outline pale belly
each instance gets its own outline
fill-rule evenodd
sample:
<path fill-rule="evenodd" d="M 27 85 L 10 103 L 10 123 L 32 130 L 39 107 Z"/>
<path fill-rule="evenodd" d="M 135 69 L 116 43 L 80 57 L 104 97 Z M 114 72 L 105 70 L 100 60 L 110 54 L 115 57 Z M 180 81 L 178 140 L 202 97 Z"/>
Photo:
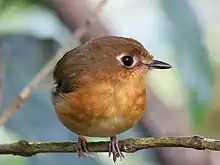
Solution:
<path fill-rule="evenodd" d="M 81 132 L 81 134 L 85 136 L 96 137 L 107 137 L 114 136 L 121 133 L 126 131 L 135 125 L 140 119 L 144 110 L 143 110 L 137 114 L 134 115 L 136 116 L 130 116 L 134 113 L 129 114 L 129 116 L 120 115 L 108 117 L 104 119 L 102 119 L 98 118 L 93 120 L 88 130 L 86 131 Z"/>

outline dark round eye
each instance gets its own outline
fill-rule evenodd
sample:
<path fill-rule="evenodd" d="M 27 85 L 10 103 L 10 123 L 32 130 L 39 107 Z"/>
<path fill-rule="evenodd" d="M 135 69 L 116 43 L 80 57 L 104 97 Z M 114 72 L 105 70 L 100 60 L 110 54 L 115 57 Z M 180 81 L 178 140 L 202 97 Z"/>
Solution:
<path fill-rule="evenodd" d="M 124 66 L 128 67 L 132 66 L 132 65 L 134 62 L 133 57 L 129 56 L 123 56 L 121 59 L 121 60 L 124 65 Z"/>

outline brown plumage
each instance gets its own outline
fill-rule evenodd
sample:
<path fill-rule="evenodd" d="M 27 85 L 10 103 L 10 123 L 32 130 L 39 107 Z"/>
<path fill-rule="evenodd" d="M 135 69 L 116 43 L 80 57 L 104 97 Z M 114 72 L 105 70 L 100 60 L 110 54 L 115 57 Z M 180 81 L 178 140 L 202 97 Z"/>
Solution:
<path fill-rule="evenodd" d="M 110 148 L 110 153 L 113 152 L 113 160 L 115 161 L 117 156 L 123 156 L 118 148 L 116 140 L 116 135 L 127 130 L 139 121 L 146 107 L 146 93 L 145 84 L 147 76 L 147 71 L 152 68 L 166 69 L 172 67 L 168 64 L 154 60 L 147 50 L 136 40 L 129 38 L 110 36 L 103 37 L 94 39 L 66 53 L 57 64 L 54 70 L 54 75 L 55 87 L 52 93 L 52 101 L 55 107 L 56 114 L 61 122 L 70 130 L 79 135 L 79 142 L 78 153 L 80 157 L 84 152 L 88 152 L 85 145 L 85 140 L 82 136 L 99 137 L 111 137 Z"/>

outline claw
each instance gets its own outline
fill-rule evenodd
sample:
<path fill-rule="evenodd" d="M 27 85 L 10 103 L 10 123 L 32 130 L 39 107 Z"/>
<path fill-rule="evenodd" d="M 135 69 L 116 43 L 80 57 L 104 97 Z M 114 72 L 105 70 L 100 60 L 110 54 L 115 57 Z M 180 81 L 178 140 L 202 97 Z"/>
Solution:
<path fill-rule="evenodd" d="M 87 147 L 86 140 L 83 136 L 79 136 L 78 138 L 77 149 L 77 153 L 79 158 L 81 158 L 83 156 L 84 157 L 88 157 L 89 156 L 89 152 Z"/>
<path fill-rule="evenodd" d="M 120 150 L 118 144 L 117 139 L 116 141 L 116 136 L 113 137 L 110 137 L 109 150 L 109 157 L 110 157 L 112 153 L 113 155 L 113 161 L 116 162 L 117 158 L 120 158 L 121 161 L 123 157 L 124 159 L 124 156 Z"/>

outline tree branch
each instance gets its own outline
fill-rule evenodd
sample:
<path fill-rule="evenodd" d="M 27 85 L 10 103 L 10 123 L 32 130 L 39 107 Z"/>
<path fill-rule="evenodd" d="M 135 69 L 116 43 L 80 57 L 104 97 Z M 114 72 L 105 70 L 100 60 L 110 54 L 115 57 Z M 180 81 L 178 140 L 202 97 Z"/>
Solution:
<path fill-rule="evenodd" d="M 139 150 L 158 147 L 175 147 L 190 148 L 198 150 L 209 150 L 220 151 L 220 140 L 210 139 L 199 136 L 190 136 L 188 137 L 162 137 L 142 138 L 134 139 L 132 138 L 120 141 L 119 142 L 119 146 L 121 151 L 129 153 L 133 153 Z M 26 157 L 32 156 L 41 153 L 59 153 L 72 152 L 76 152 L 77 148 L 77 142 L 36 142 L 20 141 L 16 143 L 6 144 L 0 144 L 0 155 L 18 155 Z M 102 141 L 98 142 L 88 142 L 88 150 L 91 152 L 108 152 L 108 141 Z"/>

